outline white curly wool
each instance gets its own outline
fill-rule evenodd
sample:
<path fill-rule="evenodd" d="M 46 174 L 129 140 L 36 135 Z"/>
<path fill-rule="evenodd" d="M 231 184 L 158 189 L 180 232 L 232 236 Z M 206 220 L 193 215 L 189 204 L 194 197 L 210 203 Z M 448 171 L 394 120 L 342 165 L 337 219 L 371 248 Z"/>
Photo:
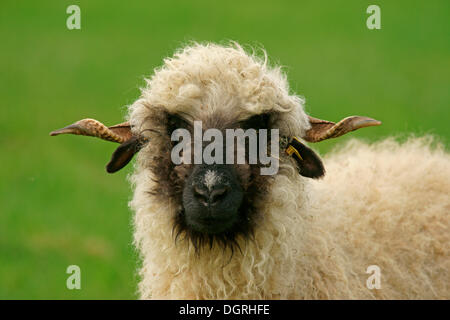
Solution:
<path fill-rule="evenodd" d="M 131 178 L 135 193 L 130 205 L 134 212 L 134 238 L 142 260 L 139 289 L 141 298 L 147 299 L 367 299 L 450 298 L 449 220 L 450 202 L 450 156 L 440 147 L 432 148 L 430 138 L 418 138 L 402 144 L 389 140 L 371 145 L 353 141 L 323 159 L 327 173 L 323 180 L 312 180 L 299 175 L 294 161 L 285 154 L 281 155 L 279 172 L 272 181 L 269 194 L 259 200 L 260 218 L 257 222 L 254 239 L 239 243 L 243 252 L 236 251 L 233 256 L 217 246 L 197 254 L 187 241 L 175 242 L 173 234 L 173 218 L 176 208 L 173 199 L 162 200 L 149 193 L 156 183 L 146 165 L 152 158 L 152 145 L 147 146 L 139 153 L 134 173 Z M 265 60 L 248 54 L 236 44 L 228 46 L 194 44 L 178 52 L 156 71 L 142 92 L 142 97 L 130 107 L 129 121 L 138 129 L 145 121 L 150 106 L 188 115 L 195 119 L 205 113 L 231 115 L 236 119 L 244 119 L 250 115 L 274 110 L 280 114 L 273 127 L 280 128 L 280 135 L 301 136 L 309 126 L 302 99 L 289 93 L 288 83 L 279 68 L 269 68 Z M 381 272 L 381 289 L 368 289 L 366 282 L 369 275 L 365 272 L 370 265 L 377 265 Z"/>

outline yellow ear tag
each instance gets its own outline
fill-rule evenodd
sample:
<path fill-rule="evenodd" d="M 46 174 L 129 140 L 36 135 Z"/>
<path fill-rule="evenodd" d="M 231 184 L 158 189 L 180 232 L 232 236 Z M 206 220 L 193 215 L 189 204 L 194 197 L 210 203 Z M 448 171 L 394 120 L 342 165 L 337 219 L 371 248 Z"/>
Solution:
<path fill-rule="evenodd" d="M 288 148 L 285 150 L 288 155 L 291 156 L 293 155 L 291 154 L 296 154 L 299 159 L 303 161 L 303 159 L 298 150 L 291 144 L 289 144 Z M 296 137 L 292 138 L 298 141 L 298 139 Z"/>

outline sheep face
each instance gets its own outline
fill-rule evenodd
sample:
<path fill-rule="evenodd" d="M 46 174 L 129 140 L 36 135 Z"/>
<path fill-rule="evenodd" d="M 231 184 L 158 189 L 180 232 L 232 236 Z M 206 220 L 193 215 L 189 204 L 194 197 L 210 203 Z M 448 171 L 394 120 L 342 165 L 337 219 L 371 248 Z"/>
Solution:
<path fill-rule="evenodd" d="M 255 115 L 243 120 L 239 119 L 232 119 L 219 113 L 207 115 L 193 119 L 177 114 L 170 113 L 166 110 L 161 108 L 149 108 L 143 127 L 152 129 L 142 131 L 151 142 L 139 153 L 139 161 L 144 170 L 148 170 L 153 175 L 151 197 L 155 197 L 162 201 L 170 201 L 177 209 L 173 217 L 173 228 L 176 232 L 177 238 L 186 236 L 198 249 L 205 244 L 212 246 L 215 242 L 225 246 L 237 244 L 238 236 L 245 238 L 251 237 L 257 218 L 258 206 L 269 186 L 273 176 L 267 175 L 261 175 L 261 162 L 250 164 L 248 160 L 249 148 L 245 148 L 246 155 L 244 164 L 226 164 L 225 158 L 223 163 L 183 163 L 175 164 L 172 158 L 172 151 L 177 142 L 171 140 L 174 131 L 178 129 L 185 129 L 194 137 L 193 121 L 200 121 L 203 125 L 203 131 L 214 129 L 222 132 L 224 137 L 226 129 L 258 130 L 271 128 L 271 116 L 267 114 Z M 189 147 L 190 154 L 195 155 L 194 145 L 192 143 Z M 225 143 L 223 143 L 223 152 L 224 158 L 227 152 Z M 203 141 L 202 152 L 209 143 Z M 232 153 L 237 153 L 238 143 Z"/>

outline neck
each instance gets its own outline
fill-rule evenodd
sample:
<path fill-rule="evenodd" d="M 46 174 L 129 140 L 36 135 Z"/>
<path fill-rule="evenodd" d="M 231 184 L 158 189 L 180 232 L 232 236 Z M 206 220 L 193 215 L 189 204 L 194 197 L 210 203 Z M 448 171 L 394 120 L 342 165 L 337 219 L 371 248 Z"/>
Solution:
<path fill-rule="evenodd" d="M 298 258 L 304 250 L 312 220 L 305 212 L 304 185 L 303 181 L 296 173 L 291 176 L 278 175 L 271 186 L 271 191 L 260 207 L 255 229 L 254 238 L 245 240 L 241 238 L 237 239 L 240 249 L 232 254 L 231 250 L 216 246 L 202 248 L 197 253 L 188 240 L 179 239 L 176 243 L 172 233 L 173 218 L 167 211 L 176 212 L 169 200 L 165 204 L 151 198 L 145 193 L 146 187 L 137 184 L 131 207 L 135 210 L 135 242 L 141 254 L 142 262 L 140 290 L 142 298 L 163 299 L 167 298 L 188 299 L 271 299 L 291 297 L 296 288 Z M 143 181 L 137 173 L 133 181 Z"/>

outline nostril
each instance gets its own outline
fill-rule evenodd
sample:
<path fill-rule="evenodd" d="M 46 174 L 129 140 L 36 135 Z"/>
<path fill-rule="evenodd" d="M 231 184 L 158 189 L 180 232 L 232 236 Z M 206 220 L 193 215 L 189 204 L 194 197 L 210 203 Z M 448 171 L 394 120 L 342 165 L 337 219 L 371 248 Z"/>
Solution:
<path fill-rule="evenodd" d="M 211 193 L 209 199 L 210 197 L 210 203 L 212 204 L 216 203 L 225 197 L 228 192 L 228 188 L 226 187 L 225 187 L 218 189 L 214 189 Z"/>
<path fill-rule="evenodd" d="M 194 186 L 193 189 L 195 194 L 199 196 L 206 197 L 208 197 L 208 191 L 204 189 L 199 188 L 198 186 Z"/>
<path fill-rule="evenodd" d="M 209 195 L 208 191 L 200 188 L 196 186 L 193 187 L 194 195 L 202 204 L 207 205 L 209 199 Z"/>

